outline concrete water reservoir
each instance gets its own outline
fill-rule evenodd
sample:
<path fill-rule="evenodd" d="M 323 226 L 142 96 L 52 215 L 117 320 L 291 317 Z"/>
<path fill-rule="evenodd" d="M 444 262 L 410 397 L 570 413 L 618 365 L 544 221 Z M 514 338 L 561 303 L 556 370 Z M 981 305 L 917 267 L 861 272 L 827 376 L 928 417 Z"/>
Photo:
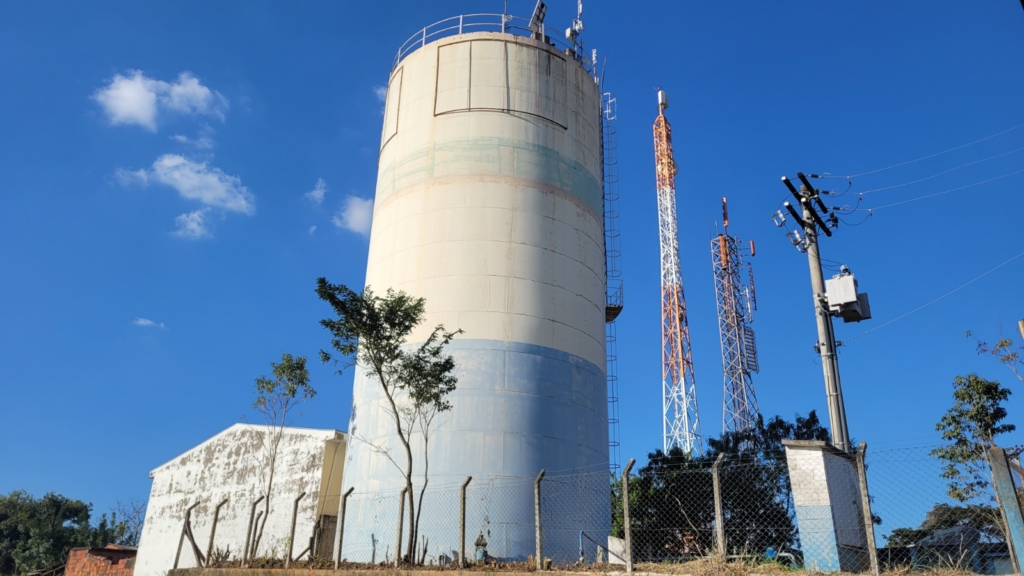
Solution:
<path fill-rule="evenodd" d="M 420 532 L 431 541 L 429 556 L 457 549 L 458 485 L 471 475 L 467 538 L 469 551 L 478 533 L 484 533 L 492 556 L 523 559 L 534 550 L 533 478 L 545 467 L 545 556 L 576 558 L 580 529 L 603 543 L 610 526 L 608 475 L 608 427 L 604 337 L 606 284 L 602 187 L 601 94 L 586 60 L 525 28 L 517 18 L 502 26 L 502 15 L 486 15 L 480 25 L 459 17 L 430 26 L 402 47 L 390 76 L 384 115 L 366 283 L 380 295 L 389 287 L 426 299 L 426 320 L 410 340 L 421 342 L 436 324 L 465 331 L 450 347 L 458 362 L 459 386 L 430 441 L 430 485 Z M 344 484 L 355 489 L 346 524 L 344 554 L 351 561 L 383 560 L 386 548 L 394 551 L 398 491 L 404 486 L 401 473 L 384 452 L 404 466 L 404 454 L 378 383 L 357 372 L 354 385 L 350 446 Z M 417 490 L 422 480 L 422 443 L 413 435 Z"/>

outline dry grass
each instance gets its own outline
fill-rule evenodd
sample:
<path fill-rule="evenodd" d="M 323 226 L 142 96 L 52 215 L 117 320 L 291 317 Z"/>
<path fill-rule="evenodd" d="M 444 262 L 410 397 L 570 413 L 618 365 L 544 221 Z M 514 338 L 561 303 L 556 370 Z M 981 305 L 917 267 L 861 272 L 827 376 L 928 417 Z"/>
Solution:
<path fill-rule="evenodd" d="M 715 558 L 710 557 L 689 562 L 677 563 L 642 563 L 635 566 L 635 571 L 645 573 L 649 576 L 659 575 L 680 576 L 737 576 L 780 575 L 784 573 L 791 573 L 795 575 L 825 575 L 826 573 L 806 571 L 800 568 L 791 568 L 781 564 L 772 562 L 763 563 L 736 561 L 723 562 Z M 882 572 L 882 576 L 973 576 L 973 572 L 941 568 L 926 571 L 914 570 L 908 567 Z M 836 573 L 827 573 L 827 576 L 853 576 L 852 574 Z"/>
<path fill-rule="evenodd" d="M 759 564 L 751 562 L 735 561 L 724 562 L 715 557 L 709 557 L 682 563 L 641 563 L 635 567 L 635 571 L 655 574 L 705 576 L 747 576 L 751 574 L 779 574 L 794 571 L 780 563 L 768 562 Z"/>
<path fill-rule="evenodd" d="M 770 562 L 763 563 L 738 561 L 723 562 L 713 557 L 686 562 L 640 563 L 634 566 L 634 576 L 780 576 L 785 573 L 806 576 L 818 575 L 825 576 L 825 573 L 813 572 L 790 568 L 781 564 Z M 204 576 L 232 576 L 251 575 L 268 576 L 276 574 L 286 575 L 283 566 L 270 566 L 241 569 L 228 563 L 217 569 L 206 569 Z M 573 573 L 605 573 L 616 576 L 625 576 L 625 567 L 620 565 L 591 564 L 579 566 L 552 566 L 551 572 L 558 572 L 567 575 Z M 534 571 L 524 563 L 489 563 L 468 568 L 462 573 L 521 573 Z M 967 576 L 973 573 L 952 569 L 934 569 L 926 572 L 913 570 L 910 566 L 881 572 L 883 576 Z M 339 572 L 334 573 L 374 571 L 386 572 L 394 570 L 394 566 L 342 563 Z M 289 572 L 330 572 L 334 565 L 314 562 L 294 562 Z M 425 574 L 457 570 L 454 565 L 445 568 L 436 566 L 404 566 L 401 570 L 411 573 L 421 572 Z M 199 572 L 192 569 L 178 570 L 178 576 L 194 575 L 199 576 Z M 854 576 L 846 573 L 828 573 L 827 576 Z"/>

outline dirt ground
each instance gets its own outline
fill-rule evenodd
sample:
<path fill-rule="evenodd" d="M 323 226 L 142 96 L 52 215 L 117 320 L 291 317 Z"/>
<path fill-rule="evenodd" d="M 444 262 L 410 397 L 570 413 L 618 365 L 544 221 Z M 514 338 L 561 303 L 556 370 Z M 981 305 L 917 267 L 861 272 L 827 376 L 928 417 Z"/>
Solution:
<path fill-rule="evenodd" d="M 776 576 L 786 573 L 810 575 L 826 573 L 809 572 L 770 562 L 758 564 L 738 561 L 723 562 L 712 557 L 688 562 L 674 563 L 638 563 L 634 568 L 634 576 Z M 435 565 L 419 566 L 407 566 L 397 569 L 392 565 L 376 565 L 342 562 L 336 576 L 356 576 L 364 572 L 389 572 L 403 576 L 414 576 L 418 573 L 441 572 L 459 572 L 463 576 L 469 576 L 473 574 L 514 573 L 534 572 L 534 567 L 526 562 L 508 563 L 492 562 L 459 571 L 454 564 L 444 567 Z M 311 573 L 315 570 L 322 573 L 333 572 L 333 562 L 316 559 L 312 561 L 293 562 L 285 572 L 283 561 L 256 561 L 252 567 L 243 569 L 234 561 L 205 569 L 203 576 L 280 576 L 284 573 L 294 571 Z M 626 576 L 622 565 L 597 564 L 552 566 L 549 571 L 564 575 L 604 573 L 610 576 Z M 908 568 L 900 570 L 882 572 L 883 576 L 965 576 L 972 573 L 952 570 L 914 571 Z M 186 576 L 192 570 L 181 570 L 177 576 Z M 827 576 L 853 576 L 829 572 Z"/>

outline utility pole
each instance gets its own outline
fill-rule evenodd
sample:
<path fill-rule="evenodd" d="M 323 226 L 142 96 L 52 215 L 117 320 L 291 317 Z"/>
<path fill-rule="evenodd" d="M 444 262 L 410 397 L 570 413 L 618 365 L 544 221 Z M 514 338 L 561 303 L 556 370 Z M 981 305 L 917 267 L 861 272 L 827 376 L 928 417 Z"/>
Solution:
<path fill-rule="evenodd" d="M 828 212 L 819 196 L 820 192 L 811 186 L 804 174 L 797 172 L 802 187 L 798 191 L 786 176 L 781 179 L 802 209 L 799 213 L 788 201 L 784 206 L 803 231 L 804 238 L 800 239 L 798 234 L 794 243 L 802 245 L 808 256 L 811 283 L 818 337 L 815 347 L 820 356 L 824 375 L 833 446 L 845 452 L 851 452 L 851 448 L 839 374 L 832 318 L 829 307 L 821 264 L 818 240 L 818 228 L 829 238 L 832 234 L 828 226 L 815 209 L 815 203 L 824 213 Z M 835 224 L 837 220 L 834 215 L 829 215 L 829 222 Z"/>

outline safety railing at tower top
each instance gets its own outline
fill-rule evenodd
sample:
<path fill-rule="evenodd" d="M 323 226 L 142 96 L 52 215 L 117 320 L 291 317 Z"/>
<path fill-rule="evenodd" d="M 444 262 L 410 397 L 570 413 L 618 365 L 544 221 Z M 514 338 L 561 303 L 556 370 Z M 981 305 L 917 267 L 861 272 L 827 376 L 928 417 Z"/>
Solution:
<path fill-rule="evenodd" d="M 545 43 L 561 49 L 576 61 L 590 74 L 594 75 L 594 64 L 584 53 L 582 40 L 577 39 L 574 43 L 559 35 L 549 36 L 545 25 L 541 24 L 537 36 L 530 28 L 528 19 L 506 14 L 488 14 L 480 13 L 461 15 L 445 19 L 426 26 L 412 35 L 398 49 L 392 68 L 392 73 L 409 54 L 431 42 L 446 37 L 475 32 L 495 31 L 530 37 L 544 38 Z"/>

